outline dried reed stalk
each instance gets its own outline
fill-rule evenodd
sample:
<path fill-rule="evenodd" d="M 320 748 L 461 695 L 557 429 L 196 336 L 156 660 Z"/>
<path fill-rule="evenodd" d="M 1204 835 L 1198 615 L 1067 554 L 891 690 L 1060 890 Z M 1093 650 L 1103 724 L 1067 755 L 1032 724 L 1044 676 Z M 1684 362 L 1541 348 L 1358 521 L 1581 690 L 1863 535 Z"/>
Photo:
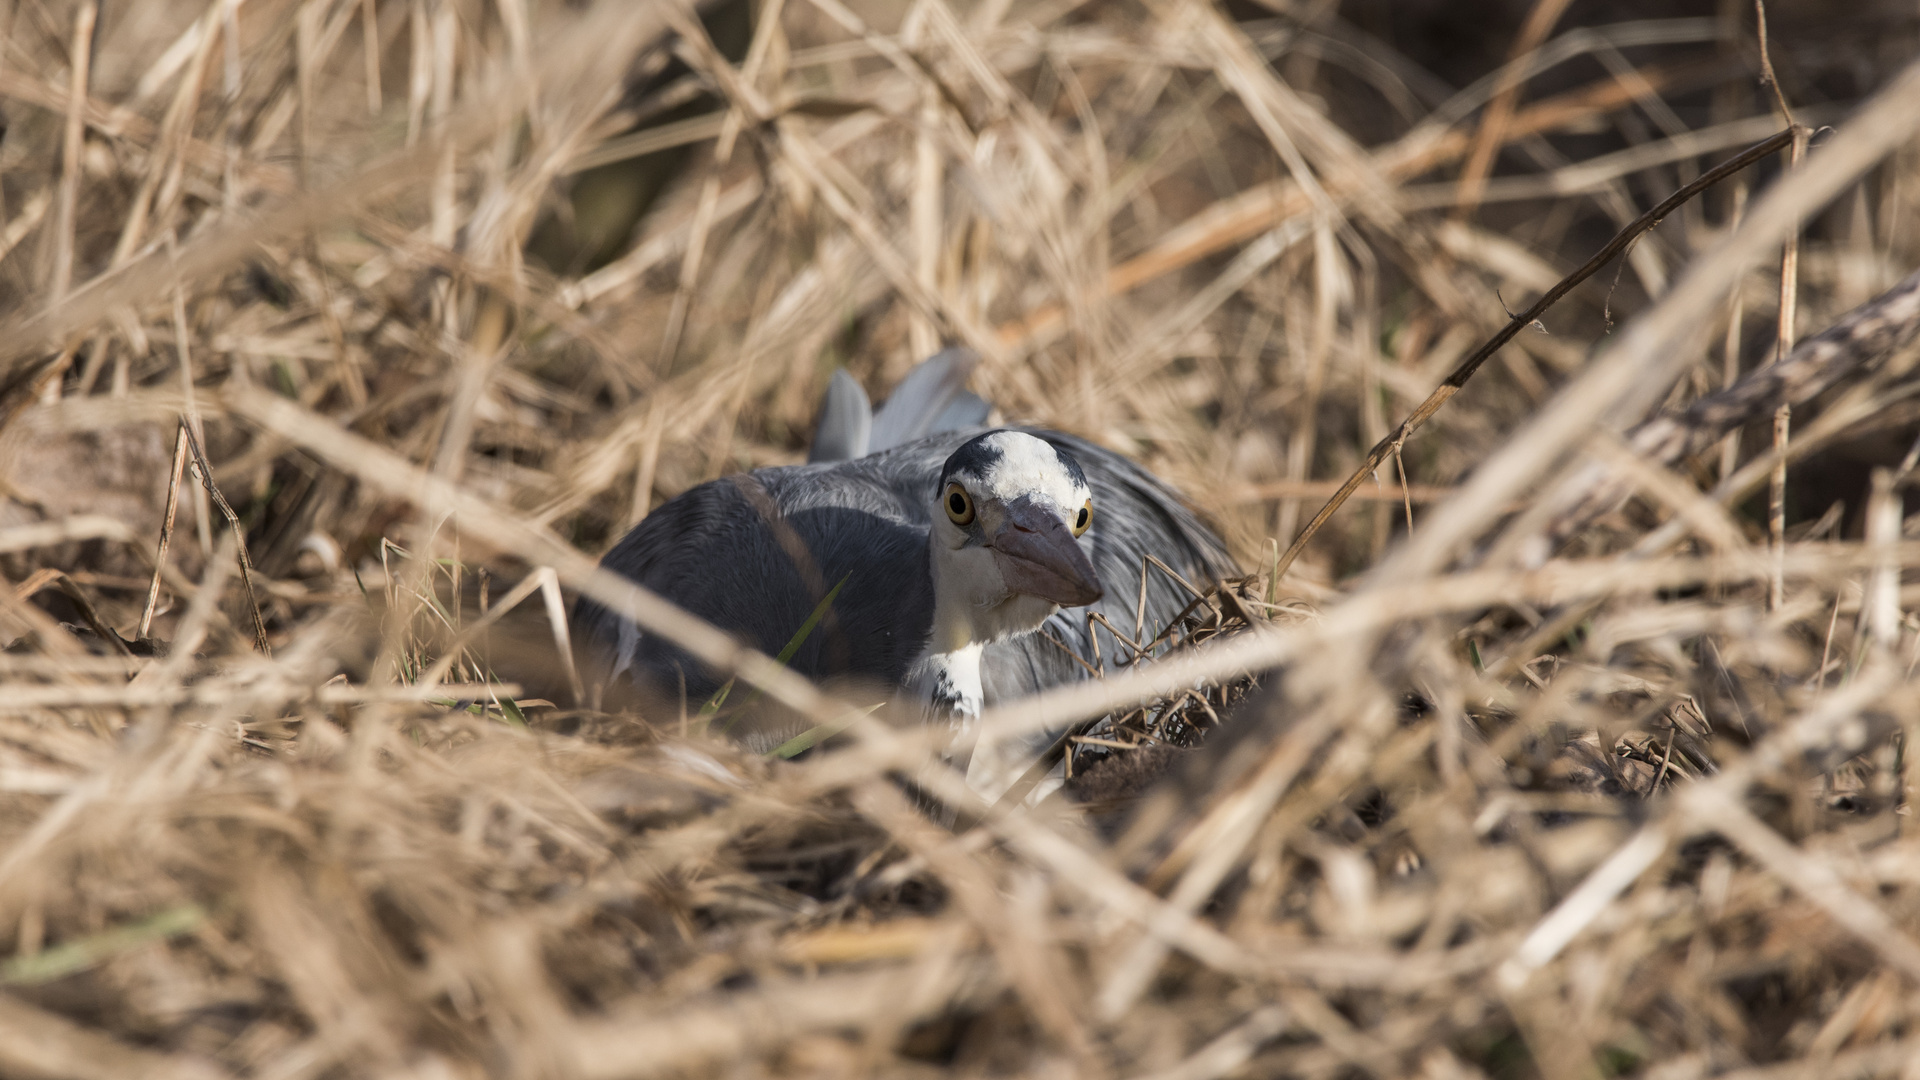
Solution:
<path fill-rule="evenodd" d="M 1852 10 L 1800 26 L 1777 4 L 1771 58 L 1790 82 L 1878 90 L 1797 119 L 1839 128 L 1737 216 L 1710 198 L 1635 247 L 1632 278 L 1601 299 L 1563 298 L 1550 335 L 1508 333 L 1498 366 L 1473 349 L 1587 255 L 1582 236 L 1774 127 L 1728 22 L 1661 19 L 1554 31 L 1559 4 L 1540 2 L 1509 61 L 1455 91 L 1427 72 L 1427 43 L 1358 27 L 1324 4 L 1251 21 L 1218 6 L 760 4 L 737 26 L 722 12 L 518 0 L 487 6 L 342 0 L 169 0 L 104 10 L 82 58 L 69 14 L 16 13 L 0 69 L 9 121 L 0 480 L 0 1072 L 34 1075 L 988 1075 L 1896 1075 L 1913 1054 L 1916 848 L 1901 824 L 1915 709 L 1919 548 L 1899 518 L 1913 439 L 1910 161 L 1918 77 L 1841 42 L 1913 36 Z M 631 519 L 704 479 L 800 458 L 826 371 L 843 364 L 877 396 L 938 338 L 986 352 L 974 384 L 1011 420 L 1067 426 L 1128 454 L 1184 489 L 1263 579 L 1199 589 L 1179 620 L 1098 626 L 1109 673 L 990 710 L 985 738 L 1055 737 L 1067 787 L 1028 806 L 1052 762 L 989 802 L 942 759 L 940 733 L 872 717 L 860 688 L 816 686 L 594 565 Z M 700 731 L 697 702 L 614 716 L 579 707 L 561 590 L 602 600 L 831 736 L 798 760 L 759 757 Z M 1729 304 L 1779 325 L 1778 299 L 1746 277 L 1797 229 L 1803 342 L 1744 378 L 1696 369 Z M 1283 562 L 1274 526 L 1385 445 L 1401 481 Z M 1737 508 L 1790 459 L 1794 477 L 1855 476 L 1845 510 L 1771 530 Z M 1711 468 L 1694 459 L 1784 401 L 1795 409 L 1791 444 Z M 205 551 L 168 546 L 188 466 L 209 499 Z M 1439 392 L 1421 439 L 1381 438 Z M 598 230 L 612 261 L 594 267 L 564 240 Z M 62 298 L 45 272 L 65 235 L 73 276 Z M 1545 73 L 1573 89 L 1522 103 Z M 223 612 L 239 574 L 249 618 Z"/>

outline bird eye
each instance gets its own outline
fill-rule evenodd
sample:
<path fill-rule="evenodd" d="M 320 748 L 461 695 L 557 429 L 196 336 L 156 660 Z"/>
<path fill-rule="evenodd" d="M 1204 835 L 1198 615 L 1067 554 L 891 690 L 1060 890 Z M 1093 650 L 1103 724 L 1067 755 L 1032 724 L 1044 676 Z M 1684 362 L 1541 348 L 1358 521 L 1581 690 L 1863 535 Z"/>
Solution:
<path fill-rule="evenodd" d="M 975 515 L 974 505 L 970 497 L 958 483 L 950 483 L 947 487 L 943 500 L 947 515 L 954 524 L 964 527 L 969 525 L 973 522 Z"/>
<path fill-rule="evenodd" d="M 1089 498 L 1080 509 L 1074 520 L 1073 534 L 1076 538 L 1084 534 L 1090 526 L 1092 504 Z"/>

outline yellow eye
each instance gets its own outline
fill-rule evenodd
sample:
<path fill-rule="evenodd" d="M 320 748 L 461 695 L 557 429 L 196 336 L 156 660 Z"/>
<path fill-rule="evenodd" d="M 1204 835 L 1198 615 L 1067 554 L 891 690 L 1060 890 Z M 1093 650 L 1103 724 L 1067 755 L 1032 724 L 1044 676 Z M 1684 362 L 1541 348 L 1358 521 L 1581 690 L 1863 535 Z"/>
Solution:
<path fill-rule="evenodd" d="M 1090 526 L 1092 509 L 1091 499 L 1088 499 L 1079 510 L 1074 520 L 1073 529 L 1073 534 L 1076 538 L 1082 536 Z"/>
<path fill-rule="evenodd" d="M 957 483 L 949 483 L 943 497 L 943 504 L 949 518 L 954 524 L 964 527 L 970 525 L 975 519 L 975 510 L 973 502 L 965 490 Z"/>

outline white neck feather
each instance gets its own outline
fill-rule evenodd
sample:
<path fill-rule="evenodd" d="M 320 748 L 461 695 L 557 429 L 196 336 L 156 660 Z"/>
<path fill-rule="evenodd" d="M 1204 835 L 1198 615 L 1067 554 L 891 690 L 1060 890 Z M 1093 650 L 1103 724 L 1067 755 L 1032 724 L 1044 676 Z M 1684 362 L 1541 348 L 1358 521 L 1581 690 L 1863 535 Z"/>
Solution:
<path fill-rule="evenodd" d="M 905 687 L 912 703 L 924 708 L 930 720 L 947 722 L 961 732 L 968 730 L 981 714 L 983 696 L 981 673 L 982 644 L 970 644 L 949 652 L 928 652 L 913 666 Z"/>

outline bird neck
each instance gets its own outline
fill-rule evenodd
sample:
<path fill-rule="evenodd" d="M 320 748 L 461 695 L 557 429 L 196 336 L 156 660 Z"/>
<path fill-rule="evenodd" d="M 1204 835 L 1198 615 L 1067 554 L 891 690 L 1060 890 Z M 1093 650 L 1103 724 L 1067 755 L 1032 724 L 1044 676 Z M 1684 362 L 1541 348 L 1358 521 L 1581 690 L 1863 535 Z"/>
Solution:
<path fill-rule="evenodd" d="M 990 553 L 979 547 L 947 548 L 937 531 L 929 537 L 928 566 L 933 598 L 930 630 L 926 653 L 950 653 L 971 645 L 987 645 L 1036 631 L 1058 608 L 1053 602 L 1040 597 L 1008 592 Z"/>
<path fill-rule="evenodd" d="M 982 651 L 987 639 L 976 625 L 977 608 L 965 574 L 953 564 L 953 552 L 942 550 L 938 534 L 930 536 L 928 553 L 933 602 L 927 642 L 906 683 L 910 706 L 924 708 L 928 719 L 950 723 L 963 730 L 980 714 L 983 697 L 981 670 Z"/>
<path fill-rule="evenodd" d="M 984 696 L 981 665 L 984 646 L 1035 631 L 1057 608 L 1052 602 L 1036 596 L 1009 594 L 988 554 L 978 548 L 948 548 L 937 527 L 929 534 L 928 563 L 933 599 L 928 641 L 907 682 L 916 704 L 927 707 L 930 717 L 948 719 L 963 729 L 980 713 Z"/>

